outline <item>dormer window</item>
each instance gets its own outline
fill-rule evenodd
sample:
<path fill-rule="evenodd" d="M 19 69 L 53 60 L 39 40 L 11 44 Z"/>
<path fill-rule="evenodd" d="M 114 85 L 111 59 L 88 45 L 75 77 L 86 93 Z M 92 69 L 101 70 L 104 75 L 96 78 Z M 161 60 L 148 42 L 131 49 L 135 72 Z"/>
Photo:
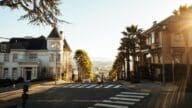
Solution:
<path fill-rule="evenodd" d="M 52 49 L 53 47 L 55 49 L 56 48 L 60 48 L 60 43 L 58 42 L 52 41 L 50 45 Z"/>
<path fill-rule="evenodd" d="M 9 62 L 9 54 L 4 54 L 4 62 Z"/>
<path fill-rule="evenodd" d="M 18 54 L 13 54 L 13 62 L 16 62 L 18 58 Z"/>

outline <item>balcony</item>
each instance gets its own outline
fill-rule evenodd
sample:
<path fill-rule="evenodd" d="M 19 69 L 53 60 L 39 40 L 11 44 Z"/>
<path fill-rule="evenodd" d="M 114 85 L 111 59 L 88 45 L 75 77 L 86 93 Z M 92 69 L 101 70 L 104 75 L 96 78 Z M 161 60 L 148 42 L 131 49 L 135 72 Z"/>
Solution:
<path fill-rule="evenodd" d="M 19 64 L 33 65 L 39 65 L 40 64 L 40 60 L 38 59 L 34 59 L 26 58 L 22 58 L 24 59 L 19 59 L 17 60 Z"/>
<path fill-rule="evenodd" d="M 157 49 L 162 48 L 162 45 L 158 43 L 155 43 L 151 45 L 151 49 Z"/>

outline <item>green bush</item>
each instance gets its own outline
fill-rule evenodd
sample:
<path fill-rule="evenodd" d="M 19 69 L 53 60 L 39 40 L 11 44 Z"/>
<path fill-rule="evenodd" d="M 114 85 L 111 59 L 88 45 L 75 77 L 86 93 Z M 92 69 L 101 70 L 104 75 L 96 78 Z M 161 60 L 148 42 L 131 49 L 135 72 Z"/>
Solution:
<path fill-rule="evenodd" d="M 5 87 L 13 84 L 13 81 L 9 79 L 0 79 L 0 87 Z"/>

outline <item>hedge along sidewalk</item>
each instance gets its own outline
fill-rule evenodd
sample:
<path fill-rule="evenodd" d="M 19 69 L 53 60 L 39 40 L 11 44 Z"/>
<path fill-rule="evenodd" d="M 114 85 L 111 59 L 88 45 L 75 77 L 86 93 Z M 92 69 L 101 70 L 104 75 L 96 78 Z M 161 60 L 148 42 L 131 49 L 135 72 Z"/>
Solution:
<path fill-rule="evenodd" d="M 19 83 L 15 84 L 15 87 L 12 86 L 14 85 L 12 85 L 5 87 L 1 87 L 0 89 L 0 93 L 6 92 L 13 91 L 21 89 L 23 89 L 23 85 L 27 83 L 25 82 L 21 83 Z M 38 81 L 36 82 L 30 82 L 29 85 L 30 83 L 30 88 L 36 86 L 41 85 L 39 84 L 49 83 L 53 83 L 53 81 Z"/>

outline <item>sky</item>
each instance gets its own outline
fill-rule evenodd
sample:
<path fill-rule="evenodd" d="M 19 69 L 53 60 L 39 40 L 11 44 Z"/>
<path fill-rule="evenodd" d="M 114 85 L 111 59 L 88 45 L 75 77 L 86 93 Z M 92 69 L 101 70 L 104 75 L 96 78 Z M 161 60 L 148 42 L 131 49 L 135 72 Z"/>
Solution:
<path fill-rule="evenodd" d="M 136 24 L 140 29 L 141 27 L 144 31 L 152 25 L 153 21 L 157 21 L 158 22 L 164 19 L 172 14 L 173 10 L 178 9 L 180 5 L 186 4 L 190 5 L 192 4 L 192 0 L 61 0 L 59 7 L 62 13 L 61 19 L 66 20 L 72 24 L 66 24 L 64 23 L 58 24 L 58 29 L 64 33 L 64 37 L 68 42 L 74 53 L 78 49 L 84 49 L 88 54 L 92 60 L 96 59 L 107 60 L 114 60 L 117 54 L 117 49 L 120 45 L 120 39 L 124 36 L 120 33 L 128 26 L 132 24 Z M 37 26 L 29 24 L 27 20 L 18 20 L 20 16 L 24 14 L 24 12 L 20 10 L 11 10 L 5 7 L 0 7 L 0 37 L 5 37 L 9 38 L 14 37 L 19 37 L 30 36 L 37 37 L 41 35 L 48 36 L 52 29 L 50 26 Z M 2 38 L 0 41 L 3 41 Z"/>

